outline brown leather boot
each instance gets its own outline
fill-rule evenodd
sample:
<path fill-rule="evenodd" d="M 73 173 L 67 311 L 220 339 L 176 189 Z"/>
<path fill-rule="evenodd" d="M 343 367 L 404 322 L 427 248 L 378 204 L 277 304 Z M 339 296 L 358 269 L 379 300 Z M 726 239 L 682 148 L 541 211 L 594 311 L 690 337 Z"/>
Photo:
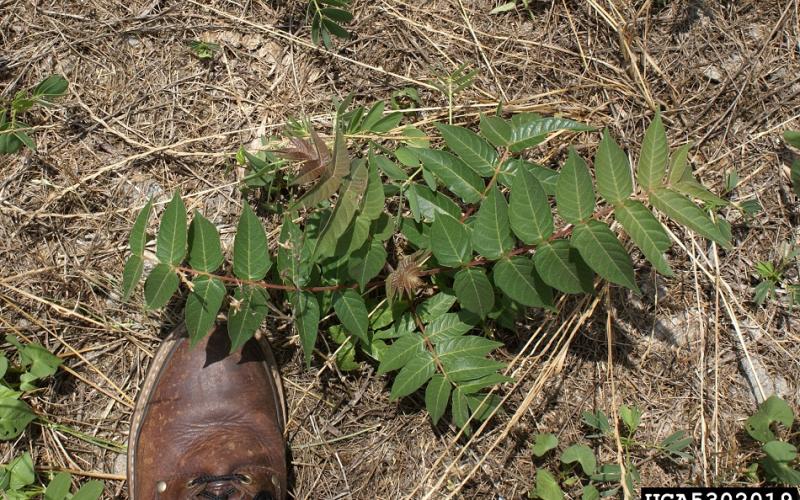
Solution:
<path fill-rule="evenodd" d="M 284 435 L 284 401 L 277 367 L 266 340 L 251 340 L 238 352 L 229 355 L 230 346 L 225 326 L 216 328 L 206 339 L 191 349 L 184 328 L 180 328 L 163 343 L 152 362 L 138 398 L 131 425 L 128 458 L 129 495 L 132 500 L 245 499 L 285 499 L 287 489 L 287 467 Z"/>

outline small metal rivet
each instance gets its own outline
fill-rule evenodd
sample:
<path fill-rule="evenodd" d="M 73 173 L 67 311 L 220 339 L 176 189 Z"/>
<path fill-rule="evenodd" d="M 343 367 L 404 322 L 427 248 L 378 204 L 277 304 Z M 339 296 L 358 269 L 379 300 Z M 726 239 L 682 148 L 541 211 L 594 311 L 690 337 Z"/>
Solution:
<path fill-rule="evenodd" d="M 252 477 L 246 474 L 242 474 L 244 475 L 241 475 L 241 482 L 244 484 L 251 484 L 252 482 Z"/>
<path fill-rule="evenodd" d="M 167 488 L 167 486 L 166 482 L 162 481 L 159 481 L 156 486 L 158 492 L 161 493 L 165 492 Z"/>

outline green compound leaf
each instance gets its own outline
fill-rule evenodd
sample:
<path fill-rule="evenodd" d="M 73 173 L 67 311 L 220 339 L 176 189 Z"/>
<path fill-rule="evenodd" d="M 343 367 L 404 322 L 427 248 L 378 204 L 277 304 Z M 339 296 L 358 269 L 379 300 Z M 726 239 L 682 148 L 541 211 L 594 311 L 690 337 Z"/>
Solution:
<path fill-rule="evenodd" d="M 51 480 L 46 489 L 44 495 L 44 500 L 65 500 L 71 489 L 71 477 L 69 473 L 64 472 L 60 472 Z"/>
<path fill-rule="evenodd" d="M 150 310 L 158 309 L 166 305 L 174 293 L 178 290 L 179 284 L 179 279 L 177 275 L 169 265 L 165 264 L 158 264 L 152 270 L 145 281 L 144 288 L 145 303 Z"/>
<path fill-rule="evenodd" d="M 98 500 L 102 495 L 104 487 L 103 482 L 95 480 L 85 483 L 74 495 L 71 500 Z"/>
<path fill-rule="evenodd" d="M 266 291 L 258 286 L 242 285 L 234 290 L 233 298 L 238 304 L 238 309 L 234 307 L 233 301 L 229 310 L 227 330 L 231 343 L 231 353 L 240 348 L 253 337 L 268 313 L 268 300 Z"/>
<path fill-rule="evenodd" d="M 550 472 L 540 467 L 536 472 L 536 484 L 534 493 L 540 500 L 564 500 L 564 494 L 559 485 L 556 479 Z"/>
<path fill-rule="evenodd" d="M 794 413 L 787 403 L 773 394 L 766 400 L 761 405 L 756 413 L 747 419 L 746 425 L 746 429 L 749 435 L 757 440 L 765 443 L 777 439 L 770 428 L 773 423 L 777 422 L 788 428 L 794 423 Z"/>
<path fill-rule="evenodd" d="M 443 367 L 448 379 L 455 383 L 465 382 L 477 379 L 494 373 L 506 366 L 503 362 L 496 361 L 480 356 L 464 356 L 462 357 L 445 357 L 441 359 Z"/>
<path fill-rule="evenodd" d="M 327 262 L 334 267 L 344 266 L 340 270 L 346 271 L 350 256 L 354 254 L 366 244 L 370 234 L 370 226 L 369 221 L 359 215 L 353 223 L 345 232 L 342 237 L 336 244 L 335 251 L 332 257 Z M 305 263 L 311 267 L 314 261 L 310 259 Z M 323 268 L 327 267 L 327 263 Z M 337 274 L 340 274 L 337 270 Z"/>
<path fill-rule="evenodd" d="M 172 199 L 167 205 L 162 217 L 157 238 L 157 249 L 156 254 L 160 263 L 176 266 L 182 262 L 186 254 L 187 244 L 187 219 L 185 206 L 177 190 Z"/>
<path fill-rule="evenodd" d="M 310 245 L 306 245 L 304 235 L 300 228 L 293 222 L 291 212 L 284 214 L 279 241 L 277 256 L 278 272 L 281 279 L 287 284 L 293 284 L 298 287 L 306 285 L 309 278 L 311 265 L 309 259 L 311 250 Z"/>
<path fill-rule="evenodd" d="M 692 198 L 695 198 L 711 206 L 723 207 L 729 205 L 728 201 L 717 196 L 706 188 L 691 176 L 688 180 L 684 180 L 676 183 L 670 186 L 676 191 Z"/>
<path fill-rule="evenodd" d="M 640 202 L 633 200 L 627 200 L 615 207 L 614 215 L 647 259 L 657 271 L 666 276 L 673 276 L 672 271 L 664 256 L 664 252 L 670 247 L 670 240 L 662 225 L 648 209 Z"/>
<path fill-rule="evenodd" d="M 355 166 L 350 178 L 343 187 L 342 192 L 332 213 L 321 230 L 313 255 L 318 256 L 331 256 L 335 254 L 336 244 L 348 228 L 360 205 L 368 184 L 368 172 L 365 164 L 362 160 Z"/>
<path fill-rule="evenodd" d="M 385 195 L 381 178 L 378 169 L 371 164 L 369 166 L 368 183 L 360 213 L 360 215 L 367 218 L 368 220 L 373 221 L 379 218 L 383 212 L 385 201 Z"/>
<path fill-rule="evenodd" d="M 453 293 L 445 291 L 441 291 L 425 300 L 422 304 L 417 307 L 416 311 L 423 323 L 428 323 L 443 314 L 447 313 L 455 303 L 457 299 Z"/>
<path fill-rule="evenodd" d="M 641 409 L 636 406 L 629 406 L 624 404 L 619 407 L 619 416 L 629 431 L 629 435 L 632 435 L 637 429 L 641 421 L 641 418 L 643 413 Z"/>
<path fill-rule="evenodd" d="M 134 254 L 127 259 L 123 272 L 123 282 L 122 286 L 123 292 L 123 300 L 126 301 L 130 298 L 143 273 L 144 261 L 141 256 Z"/>
<path fill-rule="evenodd" d="M 685 430 L 678 430 L 666 438 L 661 441 L 660 446 L 665 449 L 670 453 L 680 458 L 689 458 L 692 456 L 688 453 L 680 451 L 685 449 L 692 443 L 692 439 Z"/>
<path fill-rule="evenodd" d="M 383 244 L 379 241 L 374 240 L 368 245 L 366 245 L 351 255 L 348 267 L 348 274 L 358 282 L 361 291 L 363 291 L 368 283 L 380 273 L 384 266 L 388 256 Z"/>
<path fill-rule="evenodd" d="M 559 130 L 588 131 L 594 130 L 594 128 L 569 119 L 554 117 L 546 117 L 512 125 L 511 135 L 511 139 L 508 145 L 511 152 L 519 152 L 523 150 L 537 145 L 545 140 L 548 134 Z"/>
<path fill-rule="evenodd" d="M 648 191 L 654 187 L 660 186 L 665 175 L 669 155 L 667 139 L 660 113 L 657 112 L 653 120 L 646 131 L 642 144 L 641 154 L 638 165 L 637 172 L 637 180 L 642 189 Z"/>
<path fill-rule="evenodd" d="M 657 209 L 675 221 L 686 226 L 701 235 L 719 244 L 725 248 L 731 248 L 730 242 L 721 234 L 718 227 L 708 218 L 704 212 L 686 197 L 667 188 L 659 188 L 651 191 L 648 197 L 651 204 Z"/>
<path fill-rule="evenodd" d="M 532 172 L 525 168 L 518 168 L 512 181 L 509 205 L 509 216 L 510 226 L 516 236 L 526 244 L 545 242 L 552 234 L 554 230 L 553 217 L 548 199 L 540 183 Z"/>
<path fill-rule="evenodd" d="M 369 153 L 368 159 L 371 169 L 377 168 L 389 178 L 396 181 L 404 181 L 408 179 L 408 175 L 394 162 L 385 156 L 379 154 L 375 154 L 371 146 Z"/>
<path fill-rule="evenodd" d="M 630 196 L 633 191 L 633 186 L 631 176 L 630 164 L 627 156 L 605 129 L 595 159 L 595 168 L 597 179 L 597 189 L 601 196 L 610 203 L 617 204 Z"/>
<path fill-rule="evenodd" d="M 585 162 L 571 146 L 568 158 L 559 175 L 556 187 L 556 200 L 560 216 L 570 223 L 575 224 L 581 223 L 591 216 L 595 207 L 595 196 L 591 176 Z"/>
<path fill-rule="evenodd" d="M 600 500 L 601 496 L 600 492 L 594 484 L 588 484 L 583 487 L 582 492 L 581 500 Z"/>
<path fill-rule="evenodd" d="M 403 114 L 399 112 L 393 112 L 385 115 L 373 126 L 369 130 L 375 133 L 382 134 L 387 133 L 397 128 L 402 120 Z M 408 135 L 407 129 L 414 127 L 405 127 L 403 134 Z"/>
<path fill-rule="evenodd" d="M 415 223 L 412 218 L 405 217 L 401 218 L 400 227 L 401 234 L 408 240 L 412 247 L 421 250 L 429 248 L 430 244 L 429 233 L 430 235 L 430 226 L 425 224 Z"/>
<path fill-rule="evenodd" d="M 146 243 L 146 231 L 147 225 L 152 209 L 152 198 L 142 209 L 137 216 L 129 236 L 129 244 L 130 250 L 133 255 L 141 256 L 143 255 Z"/>
<path fill-rule="evenodd" d="M 763 450 L 768 457 L 778 462 L 789 462 L 795 459 L 797 455 L 797 448 L 790 444 L 782 441 L 770 441 L 763 446 Z"/>
<path fill-rule="evenodd" d="M 356 338 L 362 341 L 364 345 L 369 345 L 368 330 L 368 314 L 363 297 L 351 288 L 343 291 L 335 293 L 333 299 L 333 307 L 343 327 Z"/>
<path fill-rule="evenodd" d="M 483 177 L 491 177 L 494 173 L 494 165 L 497 159 L 497 151 L 487 142 L 475 133 L 465 128 L 443 124 L 435 124 L 444 139 L 449 149 L 453 151 L 461 160 L 474 171 Z"/>
<path fill-rule="evenodd" d="M 408 333 L 399 337 L 383 354 L 377 373 L 381 374 L 400 369 L 407 364 L 416 353 L 424 351 L 423 337 L 414 333 Z"/>
<path fill-rule="evenodd" d="M 239 278 L 245 280 L 260 280 L 265 277 L 271 265 L 268 249 L 267 236 L 260 221 L 248 204 L 244 204 L 242 213 L 237 226 L 237 232 L 234 238 L 233 253 L 233 272 Z"/>
<path fill-rule="evenodd" d="M 32 151 L 37 151 L 36 144 L 34 140 L 26 133 L 22 131 L 17 131 L 15 134 L 16 138 Z M 19 126 L 22 126 L 24 124 L 18 123 Z"/>
<path fill-rule="evenodd" d="M 467 397 L 468 405 L 473 414 L 474 419 L 479 422 L 485 421 L 498 406 L 499 406 L 500 400 L 499 396 L 495 395 L 477 394 L 468 394 Z"/>
<path fill-rule="evenodd" d="M 189 243 L 188 262 L 193 269 L 209 273 L 216 271 L 223 262 L 223 255 L 221 250 L 219 233 L 213 224 L 196 211 L 189 229 L 188 238 Z"/>
<path fill-rule="evenodd" d="M 594 413 L 586 411 L 582 412 L 582 421 L 588 426 L 600 432 L 598 433 L 600 434 L 587 436 L 588 437 L 596 437 L 609 435 L 611 428 L 607 415 L 601 410 L 597 410 Z"/>
<path fill-rule="evenodd" d="M 470 268 L 459 271 L 455 276 L 454 285 L 454 289 L 460 303 L 463 308 L 478 315 L 481 319 L 485 318 L 494 306 L 495 300 L 494 290 L 483 269 Z"/>
<path fill-rule="evenodd" d="M 617 483 L 622 479 L 620 464 L 603 464 L 598 468 L 597 473 L 590 477 L 592 481 Z"/>
<path fill-rule="evenodd" d="M 467 398 L 465 394 L 460 388 L 456 388 L 452 393 L 451 397 L 452 403 L 452 412 L 453 422 L 458 428 L 463 429 L 465 435 L 471 435 L 471 430 L 466 426 L 470 415 Z"/>
<path fill-rule="evenodd" d="M 499 190 L 494 184 L 481 204 L 475 219 L 471 238 L 474 249 L 483 256 L 495 261 L 514 247 L 514 240 L 510 230 L 508 211 L 508 205 L 503 194 Z"/>
<path fill-rule="evenodd" d="M 501 4 L 490 11 L 490 14 L 498 14 L 510 11 L 515 10 L 517 6 L 516 0 L 513 0 L 508 2 Z"/>
<path fill-rule="evenodd" d="M 465 356 L 485 356 L 502 345 L 502 342 L 498 342 L 494 340 L 490 340 L 485 337 L 479 337 L 475 335 L 452 337 L 440 341 L 436 345 L 436 353 L 441 359 L 452 358 L 457 358 Z"/>
<path fill-rule="evenodd" d="M 466 203 L 474 203 L 481 200 L 484 184 L 480 176 L 467 166 L 462 160 L 451 154 L 444 151 L 414 148 L 413 152 L 422 163 L 423 168 L 433 173 L 442 180 L 449 190 L 458 196 Z"/>
<path fill-rule="evenodd" d="M 785 130 L 783 134 L 785 141 L 790 145 L 796 148 L 800 148 L 800 131 L 796 130 Z"/>
<path fill-rule="evenodd" d="M 432 343 L 437 344 L 445 341 L 451 338 L 460 336 L 465 334 L 474 328 L 474 325 L 465 322 L 461 314 L 455 313 L 444 313 L 432 319 L 425 330 L 425 334 Z"/>
<path fill-rule="evenodd" d="M 759 463 L 765 474 L 765 479 L 769 482 L 791 485 L 796 485 L 800 484 L 800 471 L 795 470 L 790 463 L 796 458 L 797 452 L 796 448 L 791 444 L 780 441 L 772 441 L 764 445 L 763 449 L 766 455 Z"/>
<path fill-rule="evenodd" d="M 593 287 L 593 273 L 580 256 L 579 252 L 566 240 L 560 239 L 538 247 L 534 256 L 534 262 L 536 269 L 544 282 L 548 285 L 560 291 L 573 294 L 590 293 Z"/>
<path fill-rule="evenodd" d="M 584 261 L 599 275 L 609 281 L 626 287 L 640 294 L 640 291 L 635 281 L 634 270 L 629 255 L 611 230 L 604 224 L 594 219 L 585 224 L 576 225 L 573 231 L 571 243 L 579 252 Z"/>
<path fill-rule="evenodd" d="M 35 477 L 33 463 L 29 453 L 25 452 L 3 467 L 2 474 L 0 477 L 0 486 L 6 486 L 6 481 L 11 493 L 19 493 L 19 490 L 34 483 Z M 9 498 L 20 498 L 18 497 L 9 497 L 4 494 L 4 499 Z"/>
<path fill-rule="evenodd" d="M 441 360 L 449 359 L 454 359 L 462 357 L 475 356 L 481 357 L 486 355 L 501 345 L 501 342 L 493 341 L 484 337 L 474 336 L 461 336 L 449 338 L 436 344 L 436 351 Z"/>
<path fill-rule="evenodd" d="M 498 261 L 493 268 L 493 279 L 496 286 L 510 298 L 519 303 L 531 307 L 552 307 L 552 289 L 544 283 L 535 269 L 534 263 L 529 257 L 516 256 L 511 258 Z"/>
<path fill-rule="evenodd" d="M 23 144 L 18 133 L 8 133 L 8 126 L 4 127 L 0 126 L 0 154 L 12 154 L 17 152 Z"/>
<path fill-rule="evenodd" d="M 312 292 L 302 291 L 291 294 L 291 299 L 294 310 L 294 323 L 300 339 L 303 350 L 306 366 L 310 366 L 314 348 L 318 334 L 320 318 L 320 307 L 316 298 Z"/>
<path fill-rule="evenodd" d="M 458 220 L 446 214 L 440 214 L 435 218 L 431 227 L 430 238 L 430 248 L 433 254 L 441 265 L 451 267 L 457 267 L 470 261 L 472 254 L 472 247 L 469 230 L 466 225 L 462 223 Z"/>
<path fill-rule="evenodd" d="M 281 161 L 277 157 L 271 153 L 266 151 L 262 152 L 264 157 L 263 159 L 258 155 L 250 153 L 241 147 L 237 155 L 237 159 L 243 165 L 247 165 L 248 169 L 247 174 L 243 180 L 248 187 L 261 187 L 269 185 L 274 179 L 276 169 L 281 165 Z M 298 178 L 293 182 L 300 183 L 303 178 Z"/>
<path fill-rule="evenodd" d="M 433 424 L 436 425 L 443 415 L 447 407 L 451 392 L 451 384 L 441 375 L 436 374 L 432 377 L 426 389 L 425 396 L 425 404 Z"/>
<path fill-rule="evenodd" d="M 390 400 L 395 400 L 401 397 L 411 394 L 431 379 L 435 372 L 435 366 L 434 359 L 428 351 L 422 351 L 414 354 L 397 375 L 393 384 L 390 394 Z"/>
<path fill-rule="evenodd" d="M 464 394 L 471 394 L 496 385 L 513 381 L 513 378 L 496 373 L 492 373 L 467 382 L 460 383 L 459 387 Z"/>
<path fill-rule="evenodd" d="M 420 167 L 420 158 L 416 154 L 417 149 L 414 147 L 408 147 L 404 146 L 396 149 L 393 153 L 396 158 L 402 165 L 416 169 Z"/>
<path fill-rule="evenodd" d="M 687 143 L 677 149 L 673 154 L 670 161 L 668 180 L 668 185 L 673 185 L 686 180 L 692 180 L 693 178 L 688 162 L 688 153 L 692 143 Z"/>
<path fill-rule="evenodd" d="M 558 438 L 554 434 L 548 433 L 544 433 L 542 434 L 537 434 L 534 439 L 534 442 L 531 446 L 532 451 L 535 456 L 540 457 L 544 456 L 549 451 L 556 448 L 558 445 Z"/>
<path fill-rule="evenodd" d="M 406 191 L 409 207 L 416 221 L 433 221 L 439 213 L 449 215 L 455 218 L 459 218 L 461 214 L 460 208 L 448 197 L 441 193 L 437 193 L 425 186 L 414 183 L 410 183 Z"/>
<path fill-rule="evenodd" d="M 481 135 L 489 141 L 493 145 L 497 147 L 506 147 L 511 141 L 512 129 L 510 124 L 505 120 L 498 116 L 484 115 L 480 117 L 479 128 Z"/>
<path fill-rule="evenodd" d="M 551 196 L 555 195 L 557 181 L 559 173 L 553 169 L 547 168 L 532 162 L 522 160 L 518 158 L 510 158 L 501 165 L 498 175 L 498 180 L 502 185 L 513 188 L 513 182 L 517 171 L 524 169 L 530 172 L 539 182 L 546 195 Z"/>
<path fill-rule="evenodd" d="M 15 397 L 5 397 L 0 399 L 0 441 L 8 441 L 16 438 L 24 431 L 28 424 L 36 418 L 36 417 L 29 405 Z"/>
<path fill-rule="evenodd" d="M 27 369 L 27 372 L 22 374 L 21 379 L 20 390 L 25 391 L 32 390 L 36 388 L 31 382 L 38 380 L 43 379 L 56 373 L 58 367 L 62 362 L 60 358 L 41 345 L 36 343 L 30 343 L 23 346 L 15 337 L 10 335 L 6 337 L 6 341 L 12 344 L 19 350 L 21 367 Z"/>
<path fill-rule="evenodd" d="M 583 471 L 588 477 L 594 474 L 596 469 L 596 460 L 591 448 L 582 444 L 576 444 L 567 448 L 562 454 L 560 459 L 562 463 L 568 464 L 576 462 L 580 464 Z"/>
<path fill-rule="evenodd" d="M 32 92 L 33 96 L 48 101 L 61 96 L 65 93 L 68 87 L 68 82 L 62 75 L 51 75 L 37 85 Z"/>
<path fill-rule="evenodd" d="M 225 287 L 221 280 L 206 276 L 197 276 L 193 281 L 193 291 L 188 294 L 185 309 L 185 322 L 192 347 L 207 335 L 214 325 L 226 293 Z"/>
<path fill-rule="evenodd" d="M 383 117 L 383 113 L 385 109 L 385 103 L 382 101 L 377 101 L 365 116 L 363 121 L 361 124 L 362 129 L 368 131 L 373 131 L 373 127 L 374 127 L 380 122 Z"/>

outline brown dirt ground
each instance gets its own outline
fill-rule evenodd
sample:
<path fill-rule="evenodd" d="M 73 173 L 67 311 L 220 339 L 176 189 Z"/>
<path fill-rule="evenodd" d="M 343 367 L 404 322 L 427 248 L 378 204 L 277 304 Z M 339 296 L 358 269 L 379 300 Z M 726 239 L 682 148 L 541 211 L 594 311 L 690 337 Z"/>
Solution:
<path fill-rule="evenodd" d="M 693 141 L 691 157 L 705 184 L 719 191 L 726 173 L 735 169 L 742 180 L 733 199 L 757 199 L 765 210 L 749 221 L 730 210 L 736 248 L 726 252 L 671 226 L 682 243 L 669 253 L 676 277 L 658 280 L 643 264 L 637 267 L 645 295 L 641 300 L 618 289 L 588 299 L 561 301 L 559 315 L 529 314 L 515 332 L 495 332 L 508 343 L 499 355 L 511 363 L 518 382 L 501 389 L 506 409 L 470 440 L 457 439 L 452 425 L 431 426 L 419 397 L 389 403 L 386 376 L 376 376 L 372 367 L 342 374 L 324 360 L 328 349 L 323 343 L 310 371 L 305 369 L 288 321 L 278 317 L 269 323 L 285 378 L 291 418 L 289 429 L 296 498 L 521 498 L 531 488 L 536 468 L 556 463 L 535 461 L 527 446 L 536 432 L 556 432 L 563 443 L 586 442 L 579 413 L 634 403 L 645 410 L 640 440 L 653 443 L 679 428 L 691 431 L 693 460 L 676 464 L 635 452 L 644 485 L 739 484 L 756 448 L 742 433 L 743 420 L 757 405 L 744 373 L 749 353 L 765 393 L 776 390 L 796 408 L 800 402 L 797 346 L 800 316 L 777 300 L 758 308 L 751 301 L 755 261 L 775 259 L 779 243 L 797 240 L 798 202 L 787 183 L 788 152 L 779 137 L 783 129 L 800 127 L 799 7 L 796 1 L 632 0 L 531 0 L 530 9 L 490 17 L 491 1 L 441 0 L 355 0 L 354 38 L 328 51 L 311 48 L 302 1 L 0 0 L 0 98 L 6 99 L 55 71 L 70 79 L 70 94 L 55 107 L 32 115 L 40 151 L 2 158 L 0 165 L 0 331 L 45 344 L 64 358 L 64 369 L 30 400 L 37 411 L 62 427 L 35 424 L 18 440 L 0 445 L 0 463 L 27 449 L 42 470 L 69 469 L 81 476 L 107 477 L 106 496 L 125 498 L 124 461 L 118 447 L 125 443 L 132 403 L 158 341 L 180 318 L 180 304 L 165 312 L 145 312 L 140 298 L 123 304 L 118 293 L 127 235 L 136 213 L 151 193 L 162 206 L 174 188 L 184 192 L 189 209 L 200 208 L 229 237 L 242 201 L 231 159 L 240 145 L 280 127 L 287 116 L 312 116 L 323 125 L 330 122 L 330 98 L 350 93 L 367 103 L 431 78 L 436 67 L 452 68 L 464 61 L 481 70 L 474 86 L 458 97 L 457 121 L 469 124 L 502 99 L 510 110 L 542 110 L 609 127 L 626 147 L 638 145 L 655 105 L 662 106 L 672 147 Z M 185 40 L 214 40 L 224 47 L 212 65 L 190 56 Z M 424 121 L 445 117 L 444 99 L 424 89 Z M 557 138 L 535 152 L 541 162 L 559 158 L 568 143 Z M 618 459 L 614 442 L 596 447 L 602 462 Z M 590 155 L 598 138 L 594 133 L 580 149 Z M 614 336 L 612 351 L 607 350 L 607 321 Z"/>

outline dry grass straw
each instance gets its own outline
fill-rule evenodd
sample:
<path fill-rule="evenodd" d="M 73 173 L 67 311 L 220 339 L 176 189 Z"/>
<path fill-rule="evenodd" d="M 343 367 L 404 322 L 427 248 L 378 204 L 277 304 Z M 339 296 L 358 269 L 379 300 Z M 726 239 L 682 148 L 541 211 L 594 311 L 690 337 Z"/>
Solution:
<path fill-rule="evenodd" d="M 727 172 L 736 169 L 742 180 L 733 197 L 758 199 L 765 211 L 749 221 L 729 210 L 737 247 L 727 253 L 674 228 L 673 279 L 657 278 L 640 266 L 646 296 L 640 300 L 612 287 L 584 299 L 561 298 L 557 314 L 531 311 L 514 332 L 495 331 L 515 381 L 498 389 L 504 408 L 467 439 L 446 423 L 432 429 L 417 396 L 390 404 L 386 379 L 368 366 L 356 373 L 340 373 L 333 362 L 336 348 L 321 341 L 313 369 L 305 370 L 285 314 L 275 315 L 268 326 L 284 371 L 290 407 L 295 497 L 300 498 L 519 498 L 531 487 L 536 468 L 558 466 L 553 460 L 535 461 L 526 447 L 536 432 L 555 432 L 563 444 L 583 440 L 580 412 L 599 408 L 612 415 L 622 401 L 645 409 L 641 439 L 652 443 L 683 427 L 693 435 L 693 463 L 672 464 L 636 455 L 644 484 L 737 483 L 755 447 L 741 434 L 742 418 L 756 407 L 753 392 L 742 375 L 742 365 L 758 365 L 756 393 L 778 390 L 798 407 L 798 313 L 774 302 L 757 309 L 750 301 L 755 262 L 773 259 L 777 243 L 797 240 L 798 202 L 789 191 L 780 131 L 799 126 L 798 13 L 795 1 L 613 0 L 531 2 L 531 9 L 490 17 L 494 2 L 384 0 L 354 3 L 356 37 L 329 50 L 310 45 L 301 2 L 46 1 L 0 1 L 0 97 L 5 98 L 56 71 L 71 81 L 71 95 L 55 107 L 32 116 L 40 151 L 2 158 L 0 177 L 0 332 L 43 343 L 66 360 L 61 373 L 30 398 L 36 412 L 65 427 L 34 426 L 17 441 L 0 445 L 0 462 L 29 450 L 42 470 L 69 470 L 80 476 L 107 478 L 107 497 L 124 497 L 124 464 L 117 447 L 125 442 L 131 406 L 158 340 L 181 318 L 180 302 L 162 314 L 143 311 L 139 301 L 121 304 L 118 289 L 128 231 L 135 213 L 152 194 L 161 208 L 174 188 L 183 191 L 190 209 L 200 208 L 229 240 L 243 200 L 231 159 L 240 145 L 279 131 L 288 116 L 308 115 L 323 128 L 330 120 L 330 98 L 354 92 L 358 101 L 368 103 L 406 85 L 421 89 L 425 105 L 415 118 L 422 127 L 447 116 L 443 99 L 428 82 L 436 70 L 468 63 L 480 71 L 474 86 L 456 99 L 456 121 L 471 125 L 502 101 L 505 110 L 557 113 L 610 129 L 626 148 L 637 145 L 654 109 L 662 108 L 672 146 L 694 142 L 691 158 L 705 183 L 718 191 Z M 190 56 L 185 40 L 216 41 L 223 49 L 213 64 L 204 64 Z M 547 164 L 562 160 L 569 137 L 560 135 L 535 151 L 532 157 Z M 618 445 L 597 447 L 601 462 L 619 461 Z M 579 151 L 590 157 L 595 144 L 580 144 Z"/>

